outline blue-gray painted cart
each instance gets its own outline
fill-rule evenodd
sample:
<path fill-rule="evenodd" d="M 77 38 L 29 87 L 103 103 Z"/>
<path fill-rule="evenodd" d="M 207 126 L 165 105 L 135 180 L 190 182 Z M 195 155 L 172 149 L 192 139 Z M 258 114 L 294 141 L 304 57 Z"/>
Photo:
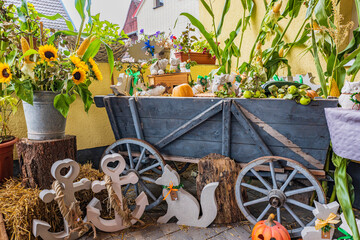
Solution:
<path fill-rule="evenodd" d="M 235 187 L 237 202 L 242 212 L 250 222 L 255 223 L 272 211 L 276 212 L 279 223 L 290 216 L 295 224 L 290 232 L 292 236 L 299 236 L 303 227 L 314 223 L 315 218 L 303 219 L 301 211 L 311 212 L 314 208 L 301 197 L 308 196 L 323 203 L 327 200 L 317 178 L 326 176 L 323 170 L 330 140 L 324 112 L 324 108 L 337 107 L 337 100 L 317 100 L 305 107 L 291 100 L 275 99 L 231 99 L 211 98 L 129 97 L 109 96 L 95 96 L 96 107 L 105 107 L 117 142 L 108 147 L 104 154 L 119 152 L 128 159 L 127 171 L 135 171 L 141 179 L 133 188 L 137 193 L 141 187 L 151 198 L 149 208 L 156 206 L 162 199 L 161 193 L 155 194 L 148 185 L 155 182 L 154 174 L 161 174 L 165 161 L 188 163 L 196 163 L 201 158 L 212 153 L 218 153 L 227 156 L 241 164 L 242 168 Z M 129 188 L 129 184 L 124 190 L 125 195 Z M 247 194 L 239 194 L 247 189 Z"/>

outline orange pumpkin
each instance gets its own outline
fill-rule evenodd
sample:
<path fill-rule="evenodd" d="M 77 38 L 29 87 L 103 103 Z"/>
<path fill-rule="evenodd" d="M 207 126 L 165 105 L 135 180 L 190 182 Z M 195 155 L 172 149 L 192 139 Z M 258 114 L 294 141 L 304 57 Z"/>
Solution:
<path fill-rule="evenodd" d="M 307 96 L 311 98 L 311 99 L 315 99 L 314 98 L 319 96 L 316 91 L 312 90 L 306 90 L 306 92 Z"/>
<path fill-rule="evenodd" d="M 193 91 L 190 85 L 188 84 L 180 84 L 182 85 L 177 86 L 173 89 L 172 96 L 175 97 L 193 97 Z"/>
<path fill-rule="evenodd" d="M 252 233 L 252 240 L 291 240 L 290 236 L 287 230 L 279 223 L 275 221 L 274 220 L 275 216 L 274 214 L 270 214 L 267 220 L 259 221 L 254 227 Z"/>

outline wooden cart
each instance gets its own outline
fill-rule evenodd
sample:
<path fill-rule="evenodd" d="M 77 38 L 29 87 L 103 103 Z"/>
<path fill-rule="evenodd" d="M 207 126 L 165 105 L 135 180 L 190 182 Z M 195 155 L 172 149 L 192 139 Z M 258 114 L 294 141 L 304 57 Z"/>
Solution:
<path fill-rule="evenodd" d="M 218 153 L 231 158 L 242 165 L 242 169 L 239 174 L 235 189 L 237 201 L 240 209 L 247 219 L 254 224 L 272 211 L 276 214 L 279 222 L 292 218 L 295 226 L 290 230 L 291 236 L 299 236 L 302 229 L 307 225 L 313 224 L 315 220 L 310 212 L 314 209 L 306 200 L 307 196 L 325 204 L 326 198 L 318 179 L 326 177 L 323 169 L 329 145 L 329 134 L 323 108 L 337 107 L 337 100 L 317 100 L 305 107 L 291 100 L 273 99 L 243 99 L 144 97 L 139 98 L 108 96 L 95 96 L 96 107 L 105 107 L 117 141 L 106 149 L 104 154 L 119 152 L 127 157 L 128 164 L 127 169 L 135 172 L 140 176 L 140 180 L 134 187 L 137 193 L 141 187 L 151 199 L 148 209 L 154 207 L 162 201 L 161 191 L 156 192 L 148 185 L 155 182 L 154 173 L 160 175 L 166 161 L 178 162 L 188 163 L 182 168 L 178 168 L 179 173 L 190 163 L 196 163 L 201 158 L 212 153 Z M 301 211 L 308 211 L 312 217 L 305 220 Z M 241 193 L 245 190 L 249 192 L 245 198 Z M 124 190 L 124 195 L 129 190 L 130 184 Z M 299 201 L 299 197 L 305 197 L 305 201 Z"/>

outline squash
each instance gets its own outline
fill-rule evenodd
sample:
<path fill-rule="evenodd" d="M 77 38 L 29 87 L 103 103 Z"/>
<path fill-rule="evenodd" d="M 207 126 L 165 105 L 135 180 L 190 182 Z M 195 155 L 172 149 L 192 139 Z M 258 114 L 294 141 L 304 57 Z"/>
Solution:
<path fill-rule="evenodd" d="M 312 90 L 306 90 L 306 95 L 312 99 L 316 98 L 314 97 L 319 97 L 319 96 L 316 91 Z"/>
<path fill-rule="evenodd" d="M 252 240 L 291 240 L 290 236 L 287 230 L 279 223 L 275 221 L 274 220 L 275 216 L 274 214 L 270 214 L 267 220 L 259 221 L 254 227 L 252 233 Z"/>
<path fill-rule="evenodd" d="M 194 96 L 193 91 L 190 85 L 188 84 L 182 84 L 175 87 L 172 92 L 172 97 L 192 97 Z"/>

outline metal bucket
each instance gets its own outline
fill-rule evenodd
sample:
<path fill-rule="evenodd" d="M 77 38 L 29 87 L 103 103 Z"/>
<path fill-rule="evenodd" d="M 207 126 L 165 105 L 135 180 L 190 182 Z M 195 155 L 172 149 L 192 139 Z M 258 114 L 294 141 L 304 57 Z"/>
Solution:
<path fill-rule="evenodd" d="M 27 128 L 28 135 L 28 139 L 35 140 L 43 140 L 60 139 L 64 137 L 65 135 L 66 118 L 64 118 L 61 114 L 54 106 L 54 98 L 58 94 L 50 91 L 34 91 L 33 106 L 23 101 L 23 105 Z"/>

